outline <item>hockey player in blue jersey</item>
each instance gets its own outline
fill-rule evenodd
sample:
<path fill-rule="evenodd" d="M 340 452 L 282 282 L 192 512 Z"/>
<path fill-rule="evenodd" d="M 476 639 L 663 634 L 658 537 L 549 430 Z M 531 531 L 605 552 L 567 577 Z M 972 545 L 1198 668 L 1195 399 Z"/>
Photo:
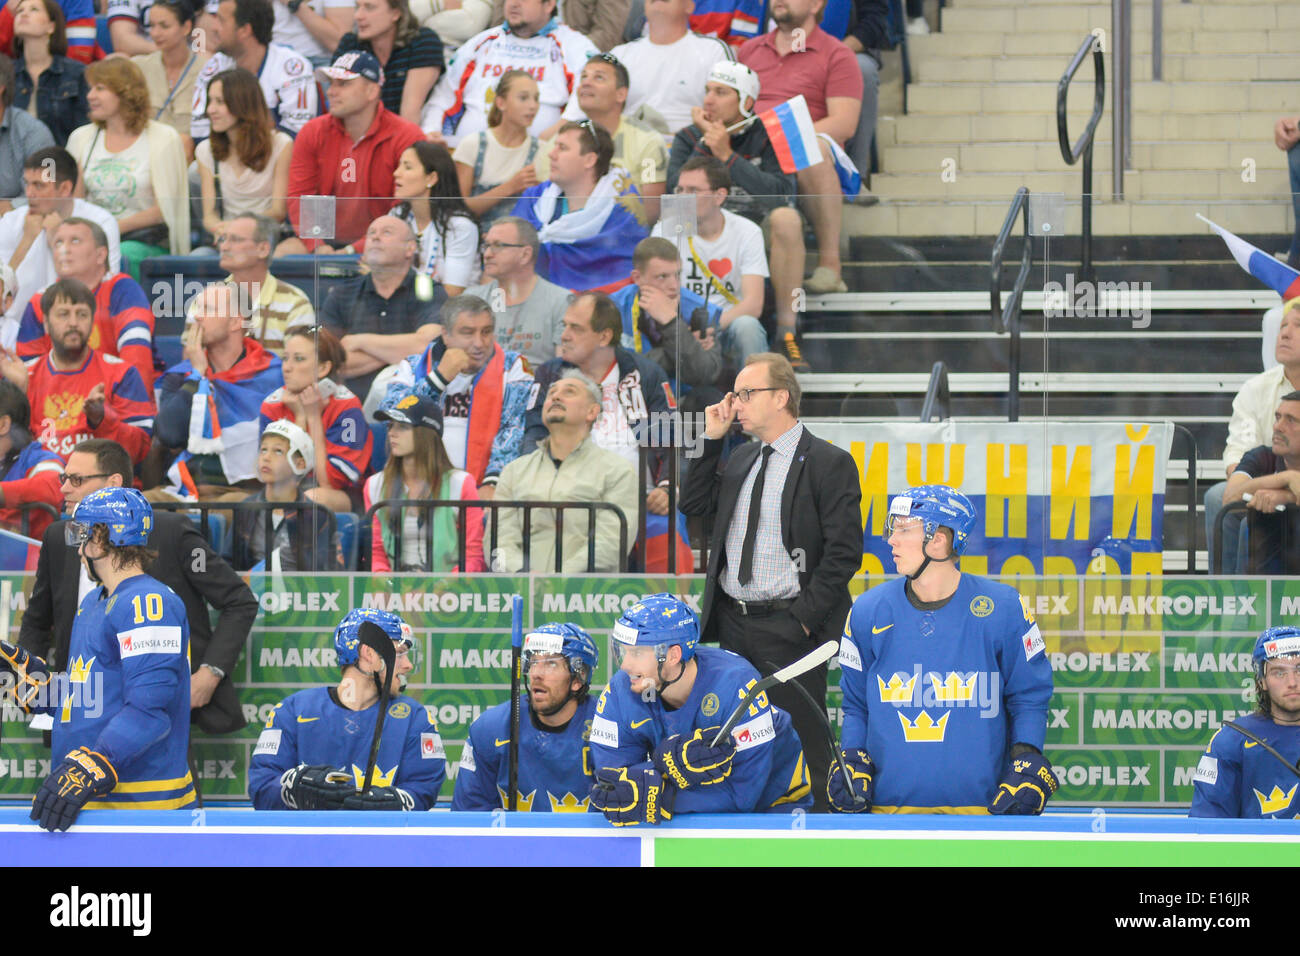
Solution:
<path fill-rule="evenodd" d="M 770 704 L 765 693 L 759 693 L 725 740 L 711 746 L 718 731 L 760 676 L 748 662 L 732 652 L 698 645 L 699 619 L 685 603 L 670 594 L 656 594 L 629 607 L 614 625 L 612 636 L 619 669 L 598 701 L 590 738 L 596 782 L 591 792 L 591 809 L 602 811 L 613 825 L 657 824 L 677 813 L 776 812 L 812 807 L 809 776 L 799 739 L 786 712 Z"/>
<path fill-rule="evenodd" d="M 156 556 L 144 546 L 154 519 L 151 506 L 137 490 L 113 487 L 94 491 L 81 500 L 66 527 L 67 544 L 77 546 L 90 578 L 98 585 L 82 600 L 71 631 L 68 674 L 48 685 L 43 661 L 12 645 L 0 643 L 0 665 L 15 682 L 15 698 L 27 713 L 49 713 L 53 719 L 52 751 L 64 755 L 35 794 L 31 816 L 46 830 L 68 830 L 83 808 L 177 809 L 192 805 L 196 795 L 187 764 L 190 718 L 189 626 L 183 602 L 169 588 L 142 571 Z"/>
<path fill-rule="evenodd" d="M 416 664 L 417 647 L 410 627 L 392 612 L 363 608 L 350 611 L 335 629 L 334 644 L 342 674 L 338 685 L 300 690 L 277 705 L 258 738 L 249 767 L 249 794 L 256 809 L 349 810 L 427 810 L 433 807 L 445 776 L 445 753 L 433 711 L 401 692 L 407 675 Z M 384 675 L 385 665 L 374 649 L 361 643 L 360 628 L 366 620 L 379 626 L 398 647 L 393 675 Z M 369 792 L 361 795 L 385 679 L 390 681 L 391 694 Z"/>
<path fill-rule="evenodd" d="M 873 588 L 856 599 L 848 617 L 840 651 L 843 718 L 841 758 L 853 785 L 851 791 L 842 774 L 831 772 L 827 792 L 834 811 L 1038 814 L 1059 784 L 1042 752 L 1053 682 L 1044 642 L 1029 607 L 1012 587 L 960 571 L 957 563 L 977 518 L 969 499 L 944 485 L 914 487 L 891 501 L 885 529 L 901 578 Z"/>
<path fill-rule="evenodd" d="M 586 812 L 589 792 L 593 782 L 588 737 L 597 705 L 588 690 L 599 659 L 597 647 L 585 630 L 571 623 L 545 624 L 524 636 L 522 673 L 526 680 L 528 712 L 520 721 L 516 808 L 523 811 Z M 452 810 L 485 811 L 507 806 L 510 703 L 506 701 L 485 711 L 471 726 L 457 771 Z"/>
<path fill-rule="evenodd" d="M 1259 741 L 1281 754 L 1290 768 L 1300 767 L 1300 627 L 1280 626 L 1265 630 L 1257 639 L 1253 652 L 1258 706 L 1256 712 L 1233 721 L 1259 740 L 1252 740 L 1232 727 L 1224 726 L 1215 732 L 1193 775 L 1193 797 L 1189 817 L 1293 819 L 1300 817 L 1300 776 L 1262 746 Z"/>

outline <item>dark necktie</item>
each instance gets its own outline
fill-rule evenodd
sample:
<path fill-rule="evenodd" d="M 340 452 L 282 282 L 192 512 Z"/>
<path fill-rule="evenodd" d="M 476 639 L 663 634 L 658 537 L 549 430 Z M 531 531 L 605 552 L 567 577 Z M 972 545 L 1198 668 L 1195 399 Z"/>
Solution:
<path fill-rule="evenodd" d="M 769 444 L 762 449 L 762 461 L 753 485 L 749 509 L 746 532 L 743 542 L 738 577 L 739 584 L 746 587 L 753 578 L 753 557 L 760 515 L 765 482 L 765 475 L 769 460 L 774 450 Z"/>

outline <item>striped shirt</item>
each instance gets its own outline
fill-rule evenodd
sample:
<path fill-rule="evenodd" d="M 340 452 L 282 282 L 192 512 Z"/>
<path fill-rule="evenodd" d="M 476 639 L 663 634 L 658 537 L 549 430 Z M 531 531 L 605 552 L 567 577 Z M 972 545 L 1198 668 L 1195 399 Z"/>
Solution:
<path fill-rule="evenodd" d="M 381 98 L 385 107 L 392 112 L 400 115 L 404 88 L 408 72 L 413 69 L 433 67 L 441 71 L 445 69 L 445 64 L 442 41 L 435 32 L 427 27 L 420 27 L 415 37 L 406 45 L 394 47 L 387 63 L 383 64 L 384 82 L 381 91 Z M 356 31 L 345 33 L 340 40 L 335 56 L 353 50 L 362 50 L 373 55 L 374 51 L 369 40 L 360 40 Z"/>
<path fill-rule="evenodd" d="M 797 423 L 771 443 L 773 451 L 767 463 L 752 563 L 752 578 L 747 586 L 740 586 L 738 577 L 753 488 L 763 457 L 761 453 L 757 455 L 741 487 L 726 538 L 726 562 L 720 582 L 724 591 L 735 600 L 764 601 L 797 597 L 800 591 L 798 569 L 784 547 L 781 524 L 781 503 L 785 480 L 803 432 L 802 423 Z"/>
<path fill-rule="evenodd" d="M 310 327 L 315 324 L 315 314 L 310 300 L 303 291 L 288 283 L 277 279 L 269 271 L 260 284 L 257 301 L 248 322 L 246 334 L 258 340 L 268 349 L 282 355 L 286 335 L 290 329 L 296 326 Z M 228 275 L 223 281 L 232 282 L 234 277 Z"/>

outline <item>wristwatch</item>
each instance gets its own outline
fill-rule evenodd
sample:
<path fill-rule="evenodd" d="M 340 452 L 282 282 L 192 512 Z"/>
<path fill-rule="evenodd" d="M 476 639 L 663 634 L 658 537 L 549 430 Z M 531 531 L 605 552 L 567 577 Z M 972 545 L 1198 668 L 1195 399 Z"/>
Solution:
<path fill-rule="evenodd" d="M 205 663 L 200 666 L 212 672 L 219 679 L 224 679 L 226 675 L 224 671 L 214 665 L 207 663 Z"/>

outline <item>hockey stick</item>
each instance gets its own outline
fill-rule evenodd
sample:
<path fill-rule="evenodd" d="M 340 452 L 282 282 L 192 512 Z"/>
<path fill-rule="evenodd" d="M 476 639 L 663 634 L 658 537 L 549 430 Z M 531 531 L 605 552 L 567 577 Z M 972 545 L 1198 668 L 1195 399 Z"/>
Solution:
<path fill-rule="evenodd" d="M 1261 739 L 1234 722 L 1225 719 L 1222 725 L 1232 728 L 1254 743 L 1262 747 L 1283 764 L 1293 773 L 1300 777 L 1300 767 L 1294 765 L 1275 749 Z"/>
<path fill-rule="evenodd" d="M 835 738 L 834 730 L 828 718 L 824 707 L 818 704 L 812 696 L 797 680 L 791 684 L 805 699 L 820 718 L 821 725 L 825 731 L 830 748 L 833 762 L 838 766 L 849 794 L 853 795 L 854 804 L 864 803 L 865 799 L 859 798 L 855 792 L 846 766 L 840 756 L 840 748 Z M 768 667 L 776 668 L 770 661 L 764 661 Z"/>
<path fill-rule="evenodd" d="M 380 656 L 384 666 L 382 683 L 378 674 L 374 677 L 379 686 L 380 702 L 361 795 L 365 796 L 369 793 L 381 740 L 383 726 L 388 707 L 396 662 L 396 649 L 393 641 L 383 629 L 371 621 L 362 621 L 358 631 L 358 637 L 361 644 L 371 648 Z"/>
<path fill-rule="evenodd" d="M 514 812 L 517 808 L 517 784 L 519 753 L 520 716 L 521 706 L 520 695 L 521 691 L 523 620 L 523 602 L 521 596 L 516 595 L 512 598 L 511 669 L 510 714 L 508 754 L 508 785 L 507 810 Z"/>
<path fill-rule="evenodd" d="M 837 640 L 831 640 L 819 646 L 813 651 L 784 668 L 755 683 L 729 717 L 712 741 L 709 747 L 717 747 L 718 743 L 727 736 L 745 711 L 756 697 L 765 690 L 778 684 L 786 683 L 806 672 L 826 662 L 837 653 L 839 644 Z"/>

